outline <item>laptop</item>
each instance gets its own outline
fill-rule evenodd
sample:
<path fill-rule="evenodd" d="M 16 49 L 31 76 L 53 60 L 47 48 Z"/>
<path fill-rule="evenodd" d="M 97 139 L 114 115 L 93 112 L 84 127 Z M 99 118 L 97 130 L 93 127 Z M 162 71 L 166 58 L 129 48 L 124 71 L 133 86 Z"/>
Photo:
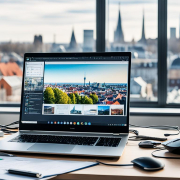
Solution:
<path fill-rule="evenodd" d="M 130 79 L 131 53 L 127 52 L 108 52 L 106 53 L 28 53 L 24 55 L 24 65 L 20 114 L 19 132 L 7 137 L 0 142 L 0 151 L 31 153 L 53 154 L 64 155 L 90 156 L 107 157 L 120 157 L 122 154 L 128 139 L 129 127 L 129 109 L 130 87 Z"/>

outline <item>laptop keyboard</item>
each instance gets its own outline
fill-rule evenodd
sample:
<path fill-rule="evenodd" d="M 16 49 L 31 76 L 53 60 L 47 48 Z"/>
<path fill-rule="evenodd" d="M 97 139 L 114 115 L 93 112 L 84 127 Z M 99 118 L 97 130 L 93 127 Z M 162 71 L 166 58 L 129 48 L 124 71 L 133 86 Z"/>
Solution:
<path fill-rule="evenodd" d="M 73 136 L 64 136 L 46 135 L 36 135 L 22 134 L 11 140 L 8 142 L 12 142 L 29 143 L 48 143 L 63 144 L 80 145 L 97 146 L 101 146 L 116 147 L 118 146 L 121 140 L 121 138 L 100 137 L 91 137 Z"/>

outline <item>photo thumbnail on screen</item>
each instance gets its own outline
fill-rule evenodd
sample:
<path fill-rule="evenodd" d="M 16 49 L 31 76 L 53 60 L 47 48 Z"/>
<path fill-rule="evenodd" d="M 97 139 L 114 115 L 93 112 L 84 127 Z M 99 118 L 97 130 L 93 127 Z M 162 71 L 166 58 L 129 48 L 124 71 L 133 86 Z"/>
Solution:
<path fill-rule="evenodd" d="M 128 65 L 128 63 L 120 63 L 108 64 L 102 63 L 98 64 L 97 62 L 93 64 L 80 63 L 66 64 L 62 62 L 55 63 L 49 62 L 45 64 L 44 79 L 44 105 L 44 110 L 43 114 L 48 114 L 80 115 L 111 116 L 119 116 L 126 115 L 127 93 Z M 54 110 L 53 108 L 54 113 L 47 108 L 51 107 L 53 104 Z"/>

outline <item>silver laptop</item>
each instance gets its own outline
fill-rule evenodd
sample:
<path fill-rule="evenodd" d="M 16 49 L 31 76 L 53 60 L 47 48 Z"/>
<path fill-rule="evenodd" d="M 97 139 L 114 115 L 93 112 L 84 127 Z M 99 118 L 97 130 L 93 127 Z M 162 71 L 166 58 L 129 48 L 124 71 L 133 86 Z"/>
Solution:
<path fill-rule="evenodd" d="M 9 136 L 0 142 L 0 150 L 4 151 L 30 153 L 57 154 L 66 155 L 91 156 L 108 157 L 120 157 L 122 154 L 128 139 L 129 125 L 129 98 L 131 53 L 114 52 L 112 53 L 64 53 L 60 54 L 52 53 L 27 53 L 24 57 L 24 66 L 21 105 L 19 129 L 18 133 Z"/>

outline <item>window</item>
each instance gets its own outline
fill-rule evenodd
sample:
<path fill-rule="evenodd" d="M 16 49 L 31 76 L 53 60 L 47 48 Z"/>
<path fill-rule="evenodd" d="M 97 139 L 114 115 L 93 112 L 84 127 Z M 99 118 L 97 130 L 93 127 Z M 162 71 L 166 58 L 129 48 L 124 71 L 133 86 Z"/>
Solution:
<path fill-rule="evenodd" d="M 167 99 L 167 103 L 180 103 L 180 58 L 180 13 L 179 9 L 180 5 L 180 1 L 174 0 L 168 0 L 168 30 L 167 28 L 168 34 L 168 55 L 167 59 L 168 73 L 168 87 L 167 92 L 168 90 Z"/>
<path fill-rule="evenodd" d="M 22 78 L 23 53 L 28 52 L 84 52 L 101 51 L 117 52 L 132 51 L 131 90 L 131 105 L 135 106 L 162 107 L 178 107 L 180 102 L 180 10 L 179 12 L 180 2 L 177 0 L 90 0 L 85 1 L 81 0 L 51 1 L 44 0 L 36 1 L 35 0 L 27 1 L 20 0 L 15 2 L 12 0 L 1 2 L 0 21 L 1 26 L 0 33 L 4 35 L 0 39 L 0 88 L 3 83 L 3 88 L 0 89 L 0 105 L 16 103 L 19 104 Z"/>
<path fill-rule="evenodd" d="M 142 0 L 127 1 L 121 0 L 107 0 L 106 3 L 107 7 L 106 34 L 106 51 L 119 52 L 129 51 L 132 52 L 131 82 L 131 101 L 157 101 L 158 93 L 158 88 L 157 65 L 157 31 L 158 33 L 157 24 L 157 4 L 158 6 L 157 0 L 146 1 Z"/>
<path fill-rule="evenodd" d="M 42 0 L 38 1 L 34 0 L 28 1 L 20 0 L 15 2 L 12 0 L 1 2 L 0 21 L 1 26 L 0 31 L 1 36 L 0 41 L 0 84 L 5 83 L 4 90 L 0 90 L 0 104 L 7 103 L 17 103 L 19 104 L 21 96 L 22 73 L 23 65 L 23 55 L 27 52 L 90 52 L 95 51 L 96 25 L 95 20 L 96 16 L 95 9 L 96 9 L 95 5 L 96 1 L 92 0 L 85 1 L 79 0 L 73 1 L 69 0 L 63 1 L 52 1 Z"/>

